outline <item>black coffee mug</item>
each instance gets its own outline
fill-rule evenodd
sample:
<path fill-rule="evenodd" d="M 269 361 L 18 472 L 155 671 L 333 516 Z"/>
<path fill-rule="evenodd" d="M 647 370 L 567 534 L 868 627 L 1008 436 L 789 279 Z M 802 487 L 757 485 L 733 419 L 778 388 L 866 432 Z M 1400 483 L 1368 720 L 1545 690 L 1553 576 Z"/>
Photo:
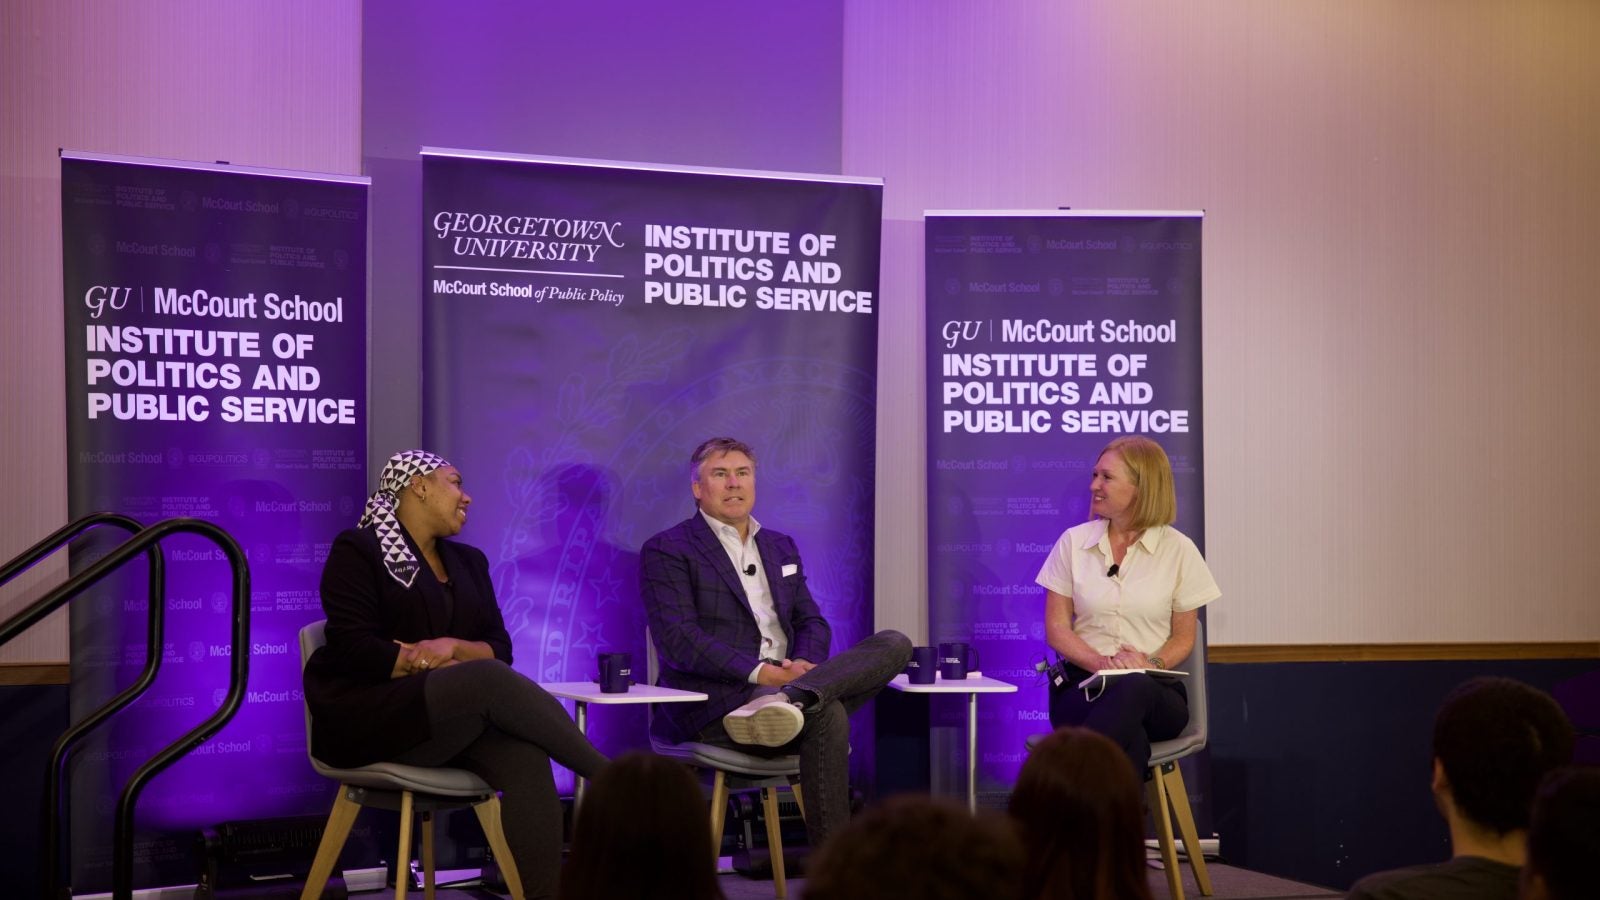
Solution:
<path fill-rule="evenodd" d="M 611 653 L 601 652 L 597 656 L 599 686 L 602 693 L 627 693 L 629 689 L 631 670 L 631 655 L 627 653 Z"/>
<path fill-rule="evenodd" d="M 965 642 L 944 642 L 939 645 L 939 675 L 946 680 L 963 680 L 967 677 L 970 646 Z"/>
<path fill-rule="evenodd" d="M 937 673 L 938 649 L 932 646 L 914 647 L 906 669 L 909 684 L 930 684 L 935 682 Z"/>

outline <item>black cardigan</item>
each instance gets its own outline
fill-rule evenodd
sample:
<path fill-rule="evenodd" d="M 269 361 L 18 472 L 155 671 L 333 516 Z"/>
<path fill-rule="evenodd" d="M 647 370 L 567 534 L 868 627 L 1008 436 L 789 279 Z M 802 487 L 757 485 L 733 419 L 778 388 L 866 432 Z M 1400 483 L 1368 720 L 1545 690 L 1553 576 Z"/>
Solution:
<path fill-rule="evenodd" d="M 312 754 L 323 763 L 343 768 L 389 760 L 432 737 L 423 689 L 430 672 L 389 678 L 400 649 L 395 640 L 409 643 L 444 636 L 489 643 L 496 658 L 510 665 L 512 658 L 511 642 L 495 599 L 485 554 L 468 545 L 439 540 L 436 545 L 454 592 L 454 607 L 447 622 L 444 590 L 428 565 L 422 563 L 410 589 L 388 575 L 375 531 L 370 527 L 344 531 L 336 538 L 321 576 L 321 599 L 327 619 L 327 644 L 312 655 L 304 671 L 305 696 L 313 719 Z M 406 538 L 419 562 L 422 554 L 407 534 Z"/>

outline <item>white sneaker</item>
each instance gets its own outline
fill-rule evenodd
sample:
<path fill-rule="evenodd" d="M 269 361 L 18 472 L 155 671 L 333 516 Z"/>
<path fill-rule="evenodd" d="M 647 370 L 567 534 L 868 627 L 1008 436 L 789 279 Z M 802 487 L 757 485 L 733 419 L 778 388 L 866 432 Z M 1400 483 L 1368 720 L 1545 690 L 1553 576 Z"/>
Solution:
<path fill-rule="evenodd" d="M 724 729 L 733 741 L 741 744 L 777 747 L 788 743 L 799 735 L 804 725 L 803 712 L 781 692 L 760 695 L 725 715 L 722 721 Z"/>

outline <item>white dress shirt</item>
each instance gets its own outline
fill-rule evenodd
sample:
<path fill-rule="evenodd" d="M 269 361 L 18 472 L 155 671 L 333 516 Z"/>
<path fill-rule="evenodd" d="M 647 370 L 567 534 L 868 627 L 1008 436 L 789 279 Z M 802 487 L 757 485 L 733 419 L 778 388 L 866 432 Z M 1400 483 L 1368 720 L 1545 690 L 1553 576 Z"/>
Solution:
<path fill-rule="evenodd" d="M 733 565 L 748 599 L 762 639 L 759 655 L 761 659 L 781 660 L 786 658 L 788 639 L 779 619 L 755 539 L 761 526 L 754 516 L 750 517 L 747 537 L 741 541 L 738 528 L 707 515 L 702 509 L 701 515 L 718 538 Z M 758 663 L 746 678 L 749 683 L 756 684 L 762 663 Z"/>

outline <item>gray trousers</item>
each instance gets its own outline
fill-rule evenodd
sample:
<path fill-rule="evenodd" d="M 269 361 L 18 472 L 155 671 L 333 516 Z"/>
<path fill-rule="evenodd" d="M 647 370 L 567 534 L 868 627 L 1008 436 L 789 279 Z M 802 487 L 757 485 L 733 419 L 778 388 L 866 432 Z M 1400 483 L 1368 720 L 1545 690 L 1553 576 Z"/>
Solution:
<path fill-rule="evenodd" d="M 814 694 L 820 699 L 804 709 L 805 724 L 798 738 L 776 749 L 733 743 L 719 721 L 706 727 L 697 739 L 703 742 L 732 748 L 755 755 L 778 756 L 798 753 L 808 839 L 813 848 L 820 847 L 829 834 L 849 820 L 849 716 L 877 694 L 892 678 L 904 670 L 911 655 L 912 641 L 897 631 L 885 629 L 821 663 L 789 684 Z M 752 686 L 751 697 L 775 690 Z"/>
<path fill-rule="evenodd" d="M 432 738 L 398 757 L 395 762 L 424 766 L 451 766 L 471 771 L 502 793 L 502 818 L 507 842 L 528 898 L 555 897 L 563 842 L 562 811 L 550 764 L 552 760 L 583 777 L 592 778 L 607 761 L 580 732 L 562 705 L 540 686 L 496 659 L 459 663 L 426 674 L 425 694 Z"/>

